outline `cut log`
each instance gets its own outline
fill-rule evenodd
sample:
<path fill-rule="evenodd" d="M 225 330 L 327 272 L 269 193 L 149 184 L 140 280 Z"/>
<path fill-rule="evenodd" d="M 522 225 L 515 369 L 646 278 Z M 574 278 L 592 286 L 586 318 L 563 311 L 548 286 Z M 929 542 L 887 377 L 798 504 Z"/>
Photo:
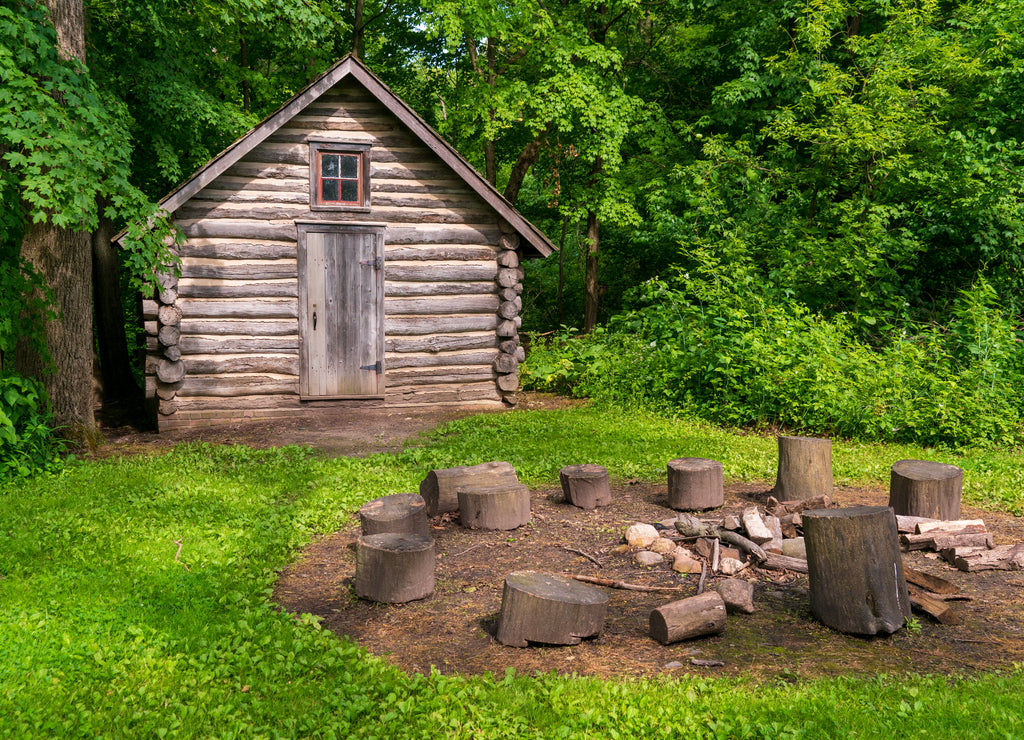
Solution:
<path fill-rule="evenodd" d="M 806 510 L 817 509 L 832 508 L 833 504 L 830 496 L 824 494 L 800 500 L 780 501 L 773 496 L 769 496 L 767 501 L 766 510 L 776 516 L 782 517 L 788 515 L 796 515 Z"/>
<path fill-rule="evenodd" d="M 535 571 L 517 571 L 505 577 L 501 610 L 496 639 L 504 645 L 526 647 L 533 643 L 551 645 L 576 645 L 584 638 L 598 635 L 602 631 L 609 597 L 600 589 L 563 576 Z"/>
<path fill-rule="evenodd" d="M 172 361 L 162 358 L 158 361 L 156 374 L 160 381 L 170 384 L 176 383 L 182 380 L 185 376 L 186 369 L 183 361 Z"/>
<path fill-rule="evenodd" d="M 578 507 L 589 510 L 601 506 L 609 505 L 612 501 L 608 471 L 604 467 L 594 464 L 581 464 L 562 467 L 559 473 L 560 482 L 565 500 Z"/>
<path fill-rule="evenodd" d="M 501 530 L 511 530 L 527 524 L 530 519 L 530 495 L 527 487 L 514 481 L 506 481 L 493 485 L 481 485 L 459 486 L 456 491 L 462 525 L 474 529 Z"/>
<path fill-rule="evenodd" d="M 493 461 L 473 466 L 464 466 L 430 471 L 420 485 L 420 495 L 424 498 L 428 518 L 442 513 L 458 511 L 459 507 L 457 490 L 460 486 L 481 485 L 492 485 L 505 482 L 518 483 L 514 467 L 506 462 Z"/>
<path fill-rule="evenodd" d="M 960 618 L 948 604 L 910 585 L 908 588 L 911 605 L 916 608 L 928 614 L 941 623 L 948 625 L 956 625 L 961 623 Z"/>
<path fill-rule="evenodd" d="M 369 535 L 391 533 L 430 536 L 429 524 L 426 516 L 425 503 L 421 495 L 410 493 L 401 493 L 381 497 L 368 502 L 359 509 L 359 515 L 362 535 Z"/>
<path fill-rule="evenodd" d="M 159 343 L 165 347 L 175 346 L 179 343 L 181 335 L 180 330 L 177 326 L 168 326 L 164 325 L 159 328 L 157 336 Z"/>
<path fill-rule="evenodd" d="M 762 568 L 773 570 L 787 570 L 795 572 L 804 573 L 808 573 L 808 564 L 806 560 L 783 555 L 769 554 L 765 560 L 757 565 Z"/>
<path fill-rule="evenodd" d="M 937 594 L 954 594 L 959 593 L 959 589 L 953 584 L 947 580 L 909 567 L 904 564 L 903 569 L 907 582 Z"/>
<path fill-rule="evenodd" d="M 668 479 L 668 505 L 674 509 L 687 511 L 704 510 L 722 506 L 724 502 L 723 477 L 723 465 L 715 460 L 688 457 L 671 460 L 667 463 Z"/>
<path fill-rule="evenodd" d="M 750 614 L 754 612 L 753 598 L 754 586 L 747 581 L 737 578 L 729 578 L 721 581 L 714 587 L 722 598 L 729 614 L 738 613 Z"/>
<path fill-rule="evenodd" d="M 910 551 L 926 549 L 936 551 L 959 547 L 982 547 L 991 548 L 994 544 L 993 535 L 987 532 L 955 534 L 945 534 L 938 532 L 924 534 L 910 535 L 906 534 L 900 535 L 901 546 Z"/>
<path fill-rule="evenodd" d="M 733 545 L 741 549 L 750 557 L 756 561 L 763 561 L 767 556 L 760 546 L 736 532 L 727 530 L 722 527 L 706 524 L 690 514 L 680 513 L 674 524 L 678 533 L 685 537 L 713 537 Z"/>
<path fill-rule="evenodd" d="M 951 521 L 929 520 L 919 522 L 916 527 L 916 534 L 956 535 L 960 534 L 983 533 L 987 531 L 985 524 L 983 520 L 957 520 Z"/>
<path fill-rule="evenodd" d="M 956 466 L 937 462 L 916 460 L 902 460 L 892 464 L 889 505 L 897 515 L 925 517 L 943 520 L 959 520 L 963 475 L 962 470 Z"/>
<path fill-rule="evenodd" d="M 816 617 L 827 626 L 845 633 L 872 635 L 883 633 L 890 634 L 903 627 L 911 613 L 906 583 L 903 573 L 895 517 L 890 508 L 861 506 L 843 509 L 812 510 L 803 514 L 805 539 L 808 561 L 811 607 Z"/>
<path fill-rule="evenodd" d="M 1024 544 L 999 545 L 990 549 L 982 547 L 959 547 L 943 550 L 941 554 L 944 560 L 950 563 L 960 570 L 966 572 L 974 572 L 988 570 L 1007 570 L 1014 571 L 1024 569 Z"/>
<path fill-rule="evenodd" d="M 773 539 L 773 535 L 771 531 L 764 522 L 757 507 L 747 507 L 743 512 L 742 517 L 743 524 L 749 539 L 759 545 L 769 542 Z"/>
<path fill-rule="evenodd" d="M 918 533 L 918 528 L 919 524 L 940 521 L 938 520 L 926 517 L 917 517 L 896 515 L 898 532 L 903 533 L 914 534 Z"/>
<path fill-rule="evenodd" d="M 182 316 L 182 311 L 177 305 L 162 305 L 158 310 L 158 319 L 159 323 L 165 326 L 176 326 L 180 323 Z"/>
<path fill-rule="evenodd" d="M 832 456 L 832 444 L 830 439 L 789 436 L 779 436 L 778 441 L 778 469 L 777 478 L 773 493 L 779 500 L 792 499 L 800 500 L 820 496 L 830 496 L 833 489 Z"/>
<path fill-rule="evenodd" d="M 651 611 L 649 619 L 649 631 L 652 638 L 665 645 L 696 637 L 718 634 L 725 630 L 727 613 L 726 605 L 721 595 L 714 590 L 702 594 L 672 602 Z"/>
<path fill-rule="evenodd" d="M 387 603 L 402 603 L 427 597 L 434 591 L 434 572 L 435 560 L 434 541 L 428 536 L 411 534 L 385 533 L 361 536 L 357 539 L 355 586 L 357 596 L 369 600 Z"/>

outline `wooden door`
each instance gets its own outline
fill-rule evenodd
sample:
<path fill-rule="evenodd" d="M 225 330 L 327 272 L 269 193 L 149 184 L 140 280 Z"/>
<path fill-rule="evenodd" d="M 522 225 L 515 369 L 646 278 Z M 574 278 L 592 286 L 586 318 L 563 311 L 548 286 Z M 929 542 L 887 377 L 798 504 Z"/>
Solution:
<path fill-rule="evenodd" d="M 384 397 L 383 266 L 383 227 L 331 224 L 299 224 L 298 229 L 299 314 L 300 351 L 300 397 L 313 399 Z"/>

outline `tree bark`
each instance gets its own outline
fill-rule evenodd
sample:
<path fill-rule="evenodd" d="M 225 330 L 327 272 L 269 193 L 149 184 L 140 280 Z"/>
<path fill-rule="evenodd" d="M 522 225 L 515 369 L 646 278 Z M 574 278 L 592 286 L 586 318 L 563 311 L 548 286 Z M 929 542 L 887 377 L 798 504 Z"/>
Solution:
<path fill-rule="evenodd" d="M 672 509 L 689 511 L 710 509 L 722 506 L 724 502 L 723 467 L 721 463 L 713 460 L 700 458 L 677 458 L 667 463 L 668 481 L 668 504 Z"/>
<path fill-rule="evenodd" d="M 832 455 L 832 445 L 830 439 L 789 436 L 779 436 L 778 441 L 778 468 L 777 479 L 773 492 L 776 498 L 782 500 L 788 497 L 806 498 L 831 495 L 833 488 Z"/>
<path fill-rule="evenodd" d="M 597 213 L 593 210 L 588 210 L 586 236 L 587 245 L 584 282 L 585 296 L 584 319 L 583 331 L 587 334 L 592 333 L 596 325 L 599 305 L 599 284 L 598 265 L 599 243 L 599 223 Z"/>
<path fill-rule="evenodd" d="M 97 229 L 92 236 L 92 257 L 93 297 L 98 350 L 103 387 L 104 401 L 127 401 L 139 397 L 138 389 L 131 371 L 131 362 L 125 332 L 125 319 L 122 303 L 117 255 L 111 240 L 115 233 L 114 223 L 102 215 L 103 204 L 100 204 L 100 219 Z"/>
<path fill-rule="evenodd" d="M 53 364 L 52 373 L 44 360 L 25 341 L 19 341 L 14 360 L 15 371 L 41 380 L 50 398 L 50 404 L 61 433 L 76 443 L 89 445 L 95 440 L 96 428 L 92 405 L 91 385 L 93 364 L 92 349 L 92 322 L 91 247 L 89 234 L 56 227 L 48 223 L 33 223 L 28 228 L 21 246 L 21 255 L 38 270 L 55 296 L 59 315 L 56 320 L 47 322 L 44 327 L 45 342 Z M 55 27 L 61 56 L 85 61 L 84 12 L 82 0 L 44 0 Z"/>
<path fill-rule="evenodd" d="M 533 571 L 519 571 L 509 574 L 505 579 L 500 617 L 496 638 L 502 644 L 518 647 L 526 647 L 531 643 L 554 645 L 578 645 L 583 638 L 599 634 L 603 628 L 609 598 L 600 589 L 577 582 L 562 575 Z"/>
<path fill-rule="evenodd" d="M 529 170 L 537 161 L 541 147 L 541 139 L 536 139 L 525 146 L 513 166 L 503 194 L 510 203 L 515 204 L 517 198 L 525 177 Z"/>
<path fill-rule="evenodd" d="M 959 519 L 963 476 L 963 471 L 956 466 L 937 462 L 916 460 L 900 460 L 892 465 L 889 504 L 897 515 L 929 518 L 943 520 L 954 520 Z"/>
<path fill-rule="evenodd" d="M 362 59 L 363 53 L 363 43 L 365 26 L 364 23 L 364 0 L 355 0 L 354 10 L 353 27 L 352 55 L 357 59 Z"/>

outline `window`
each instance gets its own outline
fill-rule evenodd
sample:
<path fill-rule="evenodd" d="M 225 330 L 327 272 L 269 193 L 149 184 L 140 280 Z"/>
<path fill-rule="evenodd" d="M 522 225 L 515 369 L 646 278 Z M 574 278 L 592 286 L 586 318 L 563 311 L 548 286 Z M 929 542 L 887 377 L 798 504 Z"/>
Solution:
<path fill-rule="evenodd" d="M 311 209 L 316 210 L 369 210 L 370 205 L 369 188 L 369 144 L 310 142 L 310 179 Z"/>

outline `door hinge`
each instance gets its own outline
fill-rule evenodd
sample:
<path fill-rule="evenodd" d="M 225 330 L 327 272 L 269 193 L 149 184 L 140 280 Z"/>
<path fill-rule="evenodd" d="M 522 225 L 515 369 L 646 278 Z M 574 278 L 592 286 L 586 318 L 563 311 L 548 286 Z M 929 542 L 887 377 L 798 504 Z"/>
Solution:
<path fill-rule="evenodd" d="M 371 260 L 362 261 L 359 263 L 363 266 L 373 266 L 377 270 L 382 269 L 383 263 L 380 257 L 376 257 Z"/>
<path fill-rule="evenodd" d="M 382 361 L 378 361 L 373 364 L 359 367 L 363 370 L 372 370 L 379 374 L 383 373 L 382 366 Z"/>

